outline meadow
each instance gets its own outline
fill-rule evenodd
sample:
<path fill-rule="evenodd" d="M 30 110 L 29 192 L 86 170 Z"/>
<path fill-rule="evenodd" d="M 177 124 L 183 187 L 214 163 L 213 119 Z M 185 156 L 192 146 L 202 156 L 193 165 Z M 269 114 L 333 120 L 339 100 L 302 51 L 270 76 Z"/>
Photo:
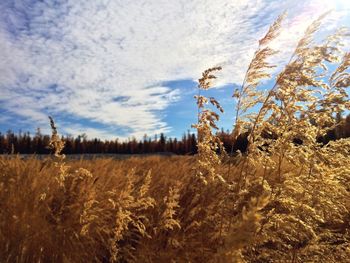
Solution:
<path fill-rule="evenodd" d="M 197 139 L 198 154 L 193 156 L 155 156 L 117 160 L 110 158 L 87 160 L 69 160 L 61 153 L 64 147 L 53 119 L 49 118 L 52 131 L 50 143 L 52 156 L 42 160 L 34 158 L 24 159 L 4 155 L 0 157 L 0 262 L 350 262 L 350 138 L 344 138 L 324 143 L 318 139 L 339 124 L 336 116 L 350 110 L 347 88 L 350 84 L 350 53 L 345 52 L 341 42 L 350 36 L 349 30 L 342 28 L 329 34 L 322 40 L 316 37 L 327 14 L 324 14 L 312 23 L 298 43 L 289 61 L 276 76 L 273 86 L 263 90 L 257 88 L 264 80 L 272 78 L 271 69 L 277 67 L 268 59 L 278 52 L 269 46 L 283 29 L 284 14 L 279 17 L 260 41 L 240 88 L 235 91 L 236 108 L 231 138 L 234 142 L 242 133 L 249 133 L 246 153 L 226 151 L 216 133 L 218 120 L 223 109 L 215 98 L 205 96 L 205 92 L 212 86 L 221 67 L 214 67 L 204 71 L 198 82 L 198 94 L 195 98 L 198 106 Z"/>

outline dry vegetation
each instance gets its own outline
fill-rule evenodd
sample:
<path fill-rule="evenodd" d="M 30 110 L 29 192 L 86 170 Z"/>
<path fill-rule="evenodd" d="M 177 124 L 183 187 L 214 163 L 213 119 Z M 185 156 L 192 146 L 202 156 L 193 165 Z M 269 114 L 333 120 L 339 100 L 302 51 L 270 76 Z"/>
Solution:
<path fill-rule="evenodd" d="M 199 81 L 198 108 L 198 155 L 194 157 L 153 157 L 120 161 L 114 160 L 66 161 L 61 152 L 63 145 L 58 136 L 55 124 L 51 118 L 52 135 L 50 144 L 56 155 L 44 161 L 5 157 L 0 158 L 0 262 L 350 262 L 350 139 L 342 139 L 324 144 L 318 143 L 317 139 L 335 126 L 335 114 L 350 107 L 346 89 L 350 82 L 350 76 L 347 71 L 350 64 L 350 54 L 342 52 L 340 42 L 350 33 L 342 28 L 317 44 L 314 38 L 322 23 L 323 16 L 311 24 L 298 44 L 289 62 L 277 76 L 275 84 L 266 92 L 256 90 L 263 78 L 270 78 L 269 71 L 273 66 L 268 58 L 276 52 L 268 46 L 278 36 L 283 20 L 281 15 L 270 28 L 253 57 L 241 88 L 234 92 L 237 102 L 232 141 L 241 133 L 249 132 L 249 146 L 246 154 L 227 155 L 214 131 L 219 115 L 216 110 L 223 111 L 217 100 L 201 95 L 207 90 L 220 67 L 206 70 Z M 332 73 L 327 70 L 331 63 L 335 69 Z M 251 107 L 259 107 L 252 115 Z M 303 143 L 295 144 L 296 138 Z"/>

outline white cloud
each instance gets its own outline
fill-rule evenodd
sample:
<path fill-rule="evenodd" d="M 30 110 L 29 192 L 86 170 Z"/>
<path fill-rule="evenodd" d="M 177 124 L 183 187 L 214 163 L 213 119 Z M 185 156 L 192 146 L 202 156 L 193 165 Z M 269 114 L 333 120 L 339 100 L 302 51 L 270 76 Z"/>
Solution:
<path fill-rule="evenodd" d="M 162 112 L 179 96 L 178 91 L 160 85 L 164 81 L 182 79 L 197 79 L 201 72 L 208 67 L 220 64 L 224 66 L 220 84 L 240 82 L 258 40 L 265 32 L 269 24 L 284 10 L 290 10 L 290 18 L 289 31 L 296 35 L 287 34 L 283 36 L 283 43 L 291 44 L 304 29 L 309 20 L 331 6 L 325 1 L 271 1 L 253 0 L 237 1 L 227 0 L 215 1 L 183 0 L 175 1 L 163 0 L 153 1 L 67 0 L 58 5 L 49 0 L 41 2 L 31 1 L 4 1 L 0 5 L 1 10 L 0 25 L 0 107 L 38 124 L 46 124 L 48 114 L 80 118 L 111 127 L 125 127 L 130 129 L 130 136 L 140 137 L 145 133 L 150 134 L 167 131 L 170 127 L 164 122 Z M 66 121 L 66 127 L 62 127 L 65 132 L 76 133 L 84 128 L 89 136 L 112 137 L 114 133 L 82 124 L 78 125 Z"/>

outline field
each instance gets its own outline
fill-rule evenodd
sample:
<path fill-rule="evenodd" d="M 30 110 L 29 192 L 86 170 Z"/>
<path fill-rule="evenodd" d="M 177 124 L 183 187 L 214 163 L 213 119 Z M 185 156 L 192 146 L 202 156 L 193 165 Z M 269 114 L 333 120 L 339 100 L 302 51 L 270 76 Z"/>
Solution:
<path fill-rule="evenodd" d="M 68 161 L 62 170 L 50 159 L 45 160 L 12 158 L 2 157 L 0 161 L 1 185 L 1 217 L 0 234 L 1 262 L 107 262 L 112 259 L 118 262 L 219 262 L 238 262 L 244 259 L 249 262 L 324 262 L 346 262 L 350 258 L 349 211 L 349 180 L 344 184 L 345 177 L 341 180 L 330 176 L 321 179 L 316 176 L 301 175 L 297 177 L 287 178 L 294 168 L 286 164 L 282 169 L 283 183 L 278 183 L 278 178 L 268 176 L 263 183 L 263 170 L 256 171 L 257 181 L 247 181 L 243 190 L 228 189 L 216 181 L 203 186 L 195 177 L 196 157 L 159 157 L 133 158 L 126 160 L 100 159 L 94 160 Z M 220 168 L 220 174 L 230 176 L 231 182 L 237 182 L 241 167 L 231 167 L 227 164 Z M 61 187 L 59 177 L 62 171 L 66 177 Z"/>
<path fill-rule="evenodd" d="M 341 115 L 350 109 L 347 88 L 350 84 L 350 53 L 342 52 L 338 43 L 350 33 L 341 29 L 327 36 L 323 42 L 315 43 L 314 36 L 320 28 L 325 14 L 311 24 L 298 44 L 289 62 L 277 76 L 275 84 L 266 92 L 256 89 L 263 79 L 271 78 L 269 70 L 275 66 L 267 59 L 276 52 L 268 46 L 282 28 L 283 14 L 276 21 L 260 41 L 241 87 L 235 91 L 236 112 L 231 139 L 236 140 L 243 133 L 249 132 L 249 144 L 246 153 L 226 151 L 215 132 L 222 108 L 217 100 L 203 96 L 222 67 L 209 68 L 199 80 L 197 100 L 198 109 L 197 140 L 198 155 L 192 156 L 155 156 L 117 160 L 107 158 L 88 160 L 70 160 L 60 153 L 64 147 L 52 118 L 50 122 L 52 130 L 50 145 L 54 155 L 43 160 L 4 156 L 0 157 L 0 262 L 7 262 L 350 262 L 350 137 L 324 142 L 320 138 L 346 120 Z M 332 72 L 327 71 L 330 64 L 335 68 Z"/>

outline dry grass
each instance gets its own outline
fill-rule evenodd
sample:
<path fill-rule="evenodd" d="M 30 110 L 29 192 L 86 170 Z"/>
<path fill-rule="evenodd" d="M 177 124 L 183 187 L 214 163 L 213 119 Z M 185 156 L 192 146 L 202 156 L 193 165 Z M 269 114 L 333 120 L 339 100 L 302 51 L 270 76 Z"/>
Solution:
<path fill-rule="evenodd" d="M 348 248 L 349 236 L 349 173 L 340 178 L 329 176 L 321 180 L 314 176 L 287 177 L 293 174 L 294 166 L 286 163 L 282 166 L 284 181 L 281 190 L 270 188 L 280 184 L 277 177 L 270 176 L 262 183 L 265 171 L 261 168 L 255 172 L 255 179 L 249 179 L 246 186 L 238 191 L 231 187 L 227 189 L 221 180 L 205 184 L 196 179 L 196 157 L 152 157 L 123 160 L 104 159 L 73 161 L 68 161 L 64 184 L 59 183 L 55 175 L 60 173 L 60 168 L 50 159 L 44 160 L 1 157 L 0 162 L 1 186 L 0 262 L 125 262 L 236 262 L 243 260 L 250 262 L 291 262 L 293 257 L 298 257 L 300 262 L 346 262 L 350 255 Z M 242 166 L 232 167 L 223 164 L 217 172 L 224 175 L 230 170 L 232 184 L 237 182 Z"/>
<path fill-rule="evenodd" d="M 128 249 L 137 245 L 143 238 L 145 242 L 158 242 L 162 245 L 160 240 L 150 239 L 150 235 L 162 236 L 161 231 L 166 231 L 173 224 L 168 215 L 175 206 L 168 204 L 168 200 L 174 202 L 174 192 L 171 188 L 178 189 L 177 181 L 186 181 L 185 176 L 190 172 L 193 161 L 189 158 L 161 158 L 153 157 L 120 161 L 109 159 L 86 161 L 72 161 L 65 164 L 65 178 L 62 183 L 60 177 L 56 178 L 55 174 L 60 174 L 61 170 L 51 159 L 43 161 L 34 158 L 29 160 L 2 157 L 0 161 L 1 186 L 0 199 L 1 204 L 0 243 L 0 262 L 90 262 L 94 257 L 98 261 L 106 261 L 113 256 L 129 258 Z M 118 253 L 111 251 L 112 241 L 124 244 L 117 247 Z M 122 224 L 123 219 L 126 222 L 133 221 L 134 225 Z"/>
<path fill-rule="evenodd" d="M 198 155 L 194 157 L 162 157 L 136 158 L 120 161 L 108 159 L 69 161 L 60 153 L 63 147 L 51 118 L 52 135 L 50 144 L 55 154 L 52 158 L 42 161 L 34 159 L 24 160 L 18 158 L 0 157 L 0 262 L 7 262 L 349 262 L 350 222 L 350 139 L 342 139 L 323 145 L 316 140 L 336 125 L 335 113 L 350 109 L 350 105 L 346 89 L 350 82 L 349 72 L 350 56 L 341 49 L 340 40 L 350 34 L 342 29 L 329 36 L 322 43 L 315 43 L 314 36 L 321 26 L 325 14 L 310 25 L 284 69 L 279 73 L 273 86 L 265 93 L 255 91 L 263 78 L 270 78 L 269 69 L 274 66 L 266 61 L 276 52 L 267 46 L 282 31 L 283 16 L 279 17 L 260 41 L 241 88 L 233 93 L 237 99 L 234 129 L 232 135 L 233 141 L 241 132 L 249 132 L 249 145 L 246 155 L 238 153 L 233 157 L 227 155 L 214 131 L 222 109 L 218 101 L 203 95 L 211 86 L 219 67 L 206 70 L 199 81 L 197 101 L 198 109 L 198 123 L 194 126 L 198 132 Z M 332 73 L 326 68 L 333 63 L 336 69 Z M 260 107 L 256 114 L 251 114 L 251 107 Z M 303 142 L 299 146 L 293 142 L 296 138 Z"/>

